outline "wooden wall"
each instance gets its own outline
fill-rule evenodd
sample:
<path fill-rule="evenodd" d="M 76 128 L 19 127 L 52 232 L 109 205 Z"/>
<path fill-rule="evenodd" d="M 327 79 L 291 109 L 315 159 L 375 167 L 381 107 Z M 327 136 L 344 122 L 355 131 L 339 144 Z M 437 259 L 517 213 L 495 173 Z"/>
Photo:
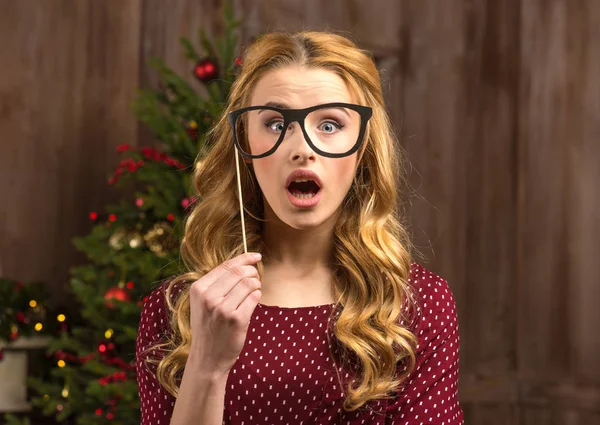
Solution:
<path fill-rule="evenodd" d="M 461 339 L 460 397 L 467 424 L 570 425 L 600 425 L 600 275 L 599 172 L 600 149 L 600 3 L 594 0 L 392 0 L 268 1 L 234 0 L 237 15 L 245 20 L 240 35 L 244 44 L 260 32 L 271 30 L 328 29 L 345 31 L 377 56 L 390 113 L 413 165 L 411 183 L 414 189 L 411 212 L 415 242 L 430 260 L 425 266 L 447 279 L 458 303 Z M 200 25 L 211 35 L 222 31 L 221 0 L 106 0 L 101 2 L 89 0 L 0 0 L 0 38 L 2 42 L 0 77 L 0 269 L 4 275 L 50 281 L 59 297 L 68 278 L 68 267 L 83 260 L 72 247 L 69 239 L 90 229 L 87 213 L 123 195 L 105 183 L 118 161 L 115 146 L 124 143 L 149 145 L 153 137 L 133 116 L 128 106 L 136 87 L 157 87 L 157 75 L 144 63 L 148 57 L 160 57 L 195 85 L 178 43 L 180 34 L 195 38 Z"/>

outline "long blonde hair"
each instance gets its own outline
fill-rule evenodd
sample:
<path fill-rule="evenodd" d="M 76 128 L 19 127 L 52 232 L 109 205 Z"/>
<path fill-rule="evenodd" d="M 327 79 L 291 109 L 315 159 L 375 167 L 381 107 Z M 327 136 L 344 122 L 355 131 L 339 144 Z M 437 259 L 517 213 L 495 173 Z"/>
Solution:
<path fill-rule="evenodd" d="M 227 112 L 249 105 L 253 89 L 265 72 L 294 65 L 333 71 L 349 85 L 361 105 L 371 106 L 374 111 L 357 158 L 359 164 L 352 186 L 341 207 L 341 213 L 334 230 L 332 264 L 334 275 L 334 287 L 339 315 L 333 328 L 337 345 L 342 348 L 344 361 L 351 356 L 357 359 L 361 372 L 356 386 L 348 386 L 343 406 L 346 411 L 356 410 L 369 401 L 391 397 L 414 367 L 417 338 L 404 321 L 409 321 L 414 305 L 409 279 L 414 247 L 411 243 L 398 200 L 398 190 L 406 180 L 402 173 L 405 163 L 385 107 L 378 70 L 370 54 L 345 36 L 329 32 L 303 31 L 295 33 L 279 31 L 261 35 L 244 51 L 241 68 L 231 89 L 225 110 L 206 136 L 207 148 L 198 161 L 192 180 L 199 200 L 187 218 L 180 253 L 187 272 L 174 277 L 168 285 L 165 294 L 172 332 L 167 341 L 150 348 L 164 350 L 164 358 L 147 360 L 158 365 L 156 372 L 158 382 L 175 397 L 191 345 L 189 288 L 192 283 L 226 260 L 244 253 L 234 158 L 237 153 L 227 118 Z M 261 231 L 263 218 L 262 192 L 250 165 L 239 169 L 245 208 L 248 251 L 265 252 Z M 170 298 L 175 285 L 183 285 L 175 302 Z M 260 261 L 256 266 L 262 278 L 264 265 Z"/>

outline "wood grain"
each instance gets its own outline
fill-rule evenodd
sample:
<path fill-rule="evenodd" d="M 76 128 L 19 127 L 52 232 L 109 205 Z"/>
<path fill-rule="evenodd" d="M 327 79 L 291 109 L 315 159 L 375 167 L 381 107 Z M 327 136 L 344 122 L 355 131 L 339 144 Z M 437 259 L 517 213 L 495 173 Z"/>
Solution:
<path fill-rule="evenodd" d="M 426 267 L 449 281 L 458 307 L 461 341 L 460 398 L 468 424 L 553 425 L 600 425 L 600 261 L 600 195 L 600 2 L 589 0 L 368 0 L 343 1 L 233 0 L 236 16 L 244 21 L 239 33 L 242 47 L 261 32 L 272 30 L 332 30 L 346 34 L 376 57 L 386 101 L 402 148 L 409 155 L 411 193 L 400 193 L 408 205 L 415 243 L 427 258 Z M 23 1 L 0 0 L 0 38 L 3 42 L 0 88 L 0 197 L 0 274 L 27 280 L 47 280 L 58 298 L 63 296 L 70 267 L 86 260 L 72 248 L 71 238 L 89 232 L 88 213 L 129 194 L 110 187 L 106 182 L 119 160 L 115 147 L 123 143 L 141 146 L 158 144 L 153 135 L 134 117 L 129 106 L 136 88 L 159 88 L 159 76 L 145 61 L 158 56 L 204 95 L 204 88 L 192 75 L 193 64 L 186 59 L 178 39 L 184 34 L 198 47 L 199 26 L 212 36 L 223 33 L 223 0 Z"/>

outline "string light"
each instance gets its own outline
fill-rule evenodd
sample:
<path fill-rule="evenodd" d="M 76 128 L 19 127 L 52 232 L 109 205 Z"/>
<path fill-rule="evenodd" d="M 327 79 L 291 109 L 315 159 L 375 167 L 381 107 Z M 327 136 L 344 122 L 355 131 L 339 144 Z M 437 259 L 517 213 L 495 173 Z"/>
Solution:
<path fill-rule="evenodd" d="M 108 340 L 109 339 L 111 338 L 114 332 L 113 329 L 108 329 L 107 331 L 106 329 L 105 336 Z"/>
<path fill-rule="evenodd" d="M 30 306 L 30 307 L 34 308 L 38 305 L 37 304 L 36 300 L 30 300 L 29 304 Z"/>
<path fill-rule="evenodd" d="M 39 322 L 35 324 L 34 329 L 39 332 L 40 331 L 41 331 L 43 327 L 42 323 L 39 323 Z"/>
<path fill-rule="evenodd" d="M 66 320 L 66 316 L 64 314 L 60 314 L 57 316 L 57 320 L 60 322 L 64 322 Z"/>
<path fill-rule="evenodd" d="M 59 360 L 57 363 L 57 364 L 60 368 L 64 368 L 66 365 L 66 364 L 63 360 Z"/>

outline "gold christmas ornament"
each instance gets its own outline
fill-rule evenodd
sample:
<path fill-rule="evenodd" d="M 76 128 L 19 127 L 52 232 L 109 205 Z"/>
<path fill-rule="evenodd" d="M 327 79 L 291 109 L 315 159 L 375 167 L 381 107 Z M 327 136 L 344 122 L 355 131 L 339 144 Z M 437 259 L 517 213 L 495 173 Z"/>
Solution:
<path fill-rule="evenodd" d="M 134 249 L 140 248 L 143 242 L 143 238 L 142 235 L 138 232 L 133 232 L 129 234 L 129 246 Z"/>
<path fill-rule="evenodd" d="M 124 246 L 126 242 L 125 241 L 126 233 L 124 229 L 120 228 L 119 228 L 115 230 L 115 231 L 110 237 L 109 239 L 109 243 L 110 247 L 117 251 L 122 249 Z"/>
<path fill-rule="evenodd" d="M 113 249 L 118 251 L 122 249 L 127 246 L 131 248 L 136 249 L 142 246 L 143 242 L 143 238 L 140 232 L 134 230 L 132 231 L 128 231 L 122 228 L 118 228 L 110 237 L 109 240 L 109 244 Z"/>
<path fill-rule="evenodd" d="M 176 241 L 172 234 L 173 230 L 172 226 L 166 222 L 158 222 L 144 235 L 144 240 L 148 248 L 160 257 L 165 257 L 169 251 L 176 247 L 177 242 Z"/>

